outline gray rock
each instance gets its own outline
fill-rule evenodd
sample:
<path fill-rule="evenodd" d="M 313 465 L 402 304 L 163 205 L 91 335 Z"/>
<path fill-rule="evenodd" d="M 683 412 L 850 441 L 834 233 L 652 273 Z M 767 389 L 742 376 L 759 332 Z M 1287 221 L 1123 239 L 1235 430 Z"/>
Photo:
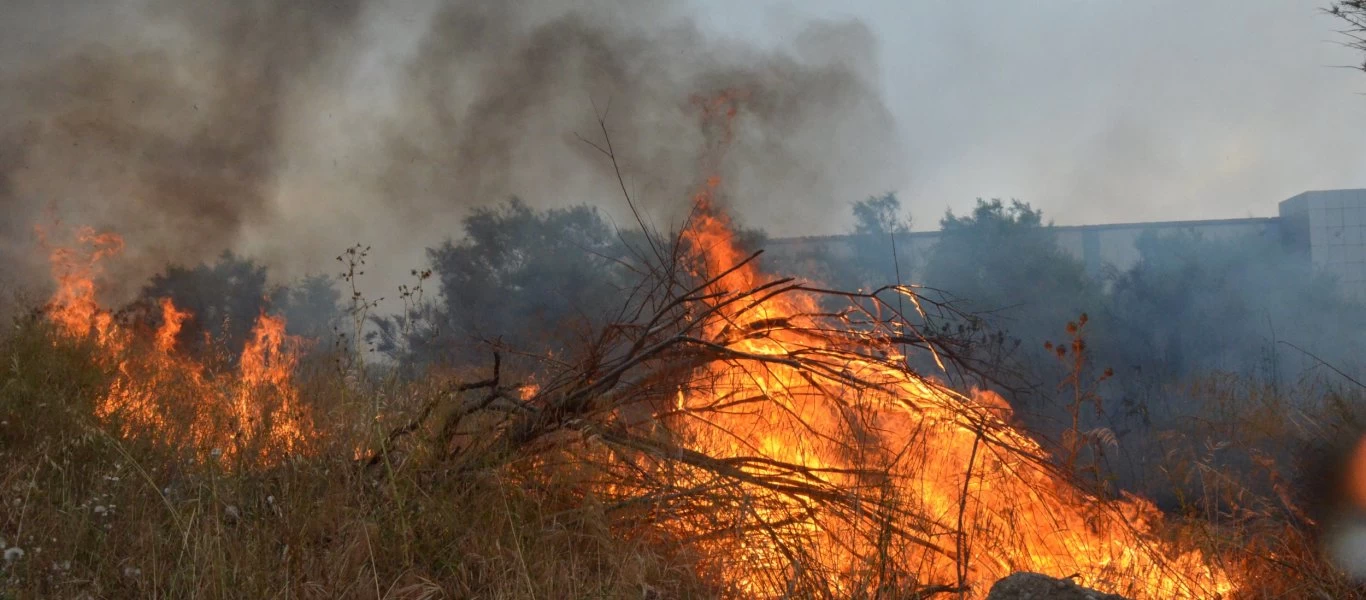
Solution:
<path fill-rule="evenodd" d="M 990 590 L 987 600 L 1129 600 L 1121 596 L 1104 593 L 1077 585 L 1069 580 L 1053 578 L 1042 574 L 1027 572 L 1018 572 L 996 582 Z"/>

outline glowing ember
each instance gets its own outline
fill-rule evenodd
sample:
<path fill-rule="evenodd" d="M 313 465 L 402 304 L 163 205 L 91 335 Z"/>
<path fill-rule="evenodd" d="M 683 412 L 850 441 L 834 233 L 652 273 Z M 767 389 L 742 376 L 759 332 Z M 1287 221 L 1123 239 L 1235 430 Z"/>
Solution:
<path fill-rule="evenodd" d="M 149 345 L 136 340 L 131 330 L 116 322 L 110 312 L 101 308 L 96 299 L 96 282 L 101 261 L 119 253 L 124 243 L 116 234 L 98 234 L 86 227 L 78 232 L 76 247 L 57 247 L 49 255 L 58 288 L 48 306 L 48 316 L 64 336 L 80 339 L 92 338 L 101 360 L 114 367 L 114 379 L 94 410 L 98 417 L 116 425 L 124 435 L 188 445 L 203 460 L 211 457 L 257 465 L 271 464 L 305 449 L 310 429 L 306 411 L 301 407 L 291 377 L 297 361 L 297 340 L 285 334 L 283 318 L 260 315 L 233 373 L 215 374 L 193 358 L 176 351 L 176 338 L 191 314 L 177 308 L 169 298 L 159 301 L 161 321 Z"/>
<path fill-rule="evenodd" d="M 1034 571 L 1058 577 L 1076 576 L 1082 585 L 1142 598 L 1214 598 L 1234 591 L 1230 577 L 1196 550 L 1158 538 L 1161 515 L 1152 504 L 1139 498 L 1103 499 L 1080 491 L 1054 470 L 1039 443 L 1008 424 L 1008 403 L 988 391 L 965 396 L 907 371 L 894 345 L 884 343 L 866 359 L 850 359 L 850 353 L 826 353 L 831 337 L 809 333 L 831 330 L 819 317 L 815 297 L 802 293 L 762 296 L 756 302 L 725 304 L 726 295 L 753 289 L 769 280 L 751 263 L 735 268 L 746 257 L 735 244 L 729 220 L 713 204 L 721 180 L 712 172 L 693 199 L 698 207 L 685 236 L 712 278 L 731 269 L 710 287 L 717 316 L 706 328 L 706 338 L 732 352 L 733 358 L 714 362 L 679 399 L 691 449 L 722 461 L 743 460 L 763 477 L 765 465 L 797 465 L 804 480 L 864 498 L 878 498 L 881 511 L 898 517 L 881 531 L 857 530 L 858 516 L 828 514 L 802 490 L 785 494 L 773 480 L 746 486 L 733 507 L 736 513 L 767 526 L 735 530 L 734 537 L 715 542 L 715 567 L 747 594 L 781 594 L 784 583 L 812 570 L 834 575 L 840 594 L 864 595 L 880 561 L 891 561 L 917 577 L 917 583 L 967 587 L 969 597 L 983 597 L 993 582 L 1015 571 Z M 740 101 L 732 93 L 702 105 L 725 142 Z M 830 374 L 819 377 L 780 360 L 794 355 L 828 368 Z M 817 556 L 795 556 L 784 540 L 808 539 Z M 871 337 L 861 343 L 879 347 Z"/>
<path fill-rule="evenodd" d="M 540 391 L 540 386 L 533 382 L 529 382 L 522 385 L 522 386 L 518 391 L 519 397 L 524 401 L 528 401 L 534 398 Z"/>

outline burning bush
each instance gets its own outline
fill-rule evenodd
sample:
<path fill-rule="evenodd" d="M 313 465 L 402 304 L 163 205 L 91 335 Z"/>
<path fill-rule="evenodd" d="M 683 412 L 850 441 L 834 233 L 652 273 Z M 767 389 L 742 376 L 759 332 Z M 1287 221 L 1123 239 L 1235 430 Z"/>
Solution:
<path fill-rule="evenodd" d="M 51 256 L 58 289 L 48 309 L 60 335 L 92 344 L 97 361 L 113 374 L 107 390 L 94 407 L 95 416 L 111 421 L 127 437 L 149 436 L 169 442 L 174 448 L 191 450 L 199 456 L 254 464 L 277 461 L 304 450 L 311 429 L 292 382 L 299 341 L 285 334 L 283 319 L 260 314 L 244 340 L 232 372 L 216 373 L 209 366 L 177 348 L 182 327 L 194 314 L 178 308 L 170 298 L 161 298 L 159 325 L 149 339 L 139 337 L 134 327 L 101 308 L 96 299 L 95 281 L 102 261 L 118 253 L 123 241 L 115 235 L 82 230 L 77 237 L 78 245 L 54 249 Z"/>

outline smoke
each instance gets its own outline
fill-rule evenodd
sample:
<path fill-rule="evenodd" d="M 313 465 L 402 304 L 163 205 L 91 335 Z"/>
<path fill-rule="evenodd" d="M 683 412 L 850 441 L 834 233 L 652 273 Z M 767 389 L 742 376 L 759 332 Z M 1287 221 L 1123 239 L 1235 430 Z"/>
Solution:
<path fill-rule="evenodd" d="M 95 3 L 69 3 L 61 13 L 35 4 L 17 9 L 24 18 L 7 22 L 71 20 L 51 25 L 65 41 L 30 51 L 15 47 L 4 59 L 5 84 L 0 96 L 0 179 L 5 211 L 20 218 L 10 220 L 4 237 L 14 245 L 32 225 L 86 225 L 117 231 L 129 241 L 130 257 L 122 266 L 133 274 L 161 267 L 167 261 L 196 261 L 231 246 L 245 227 L 269 217 L 274 190 L 285 153 L 283 131 L 295 93 L 336 59 L 339 42 L 359 15 L 359 0 L 290 2 L 182 3 L 159 0 L 140 4 L 124 2 L 112 8 Z"/>
<path fill-rule="evenodd" d="M 693 98 L 739 89 L 745 98 L 735 142 L 723 163 L 733 210 L 746 220 L 793 233 L 842 209 L 844 202 L 891 184 L 879 165 L 897 164 L 895 125 L 863 63 L 875 61 L 870 31 L 855 22 L 811 23 L 798 41 L 802 52 L 758 48 L 740 40 L 712 38 L 687 19 L 687 5 L 652 1 L 621 9 L 604 2 L 568 9 L 556 2 L 492 3 L 458 0 L 392 4 L 342 0 L 216 2 L 156 0 L 52 3 L 26 0 L 6 6 L 5 33 L 38 32 L 0 44 L 0 208 L 10 218 L 0 225 L 0 251 L 8 265 L 37 270 L 30 229 L 40 223 L 86 224 L 123 233 L 130 249 L 116 277 L 130 289 L 169 262 L 194 263 L 230 249 L 259 257 L 282 275 L 318 272 L 341 249 L 357 241 L 375 245 L 373 273 L 404 273 L 421 260 L 422 249 L 452 235 L 468 208 L 519 196 L 535 207 L 596 203 L 625 226 L 627 213 L 609 161 L 589 143 L 605 145 L 597 119 L 603 115 L 629 190 L 652 219 L 665 227 L 685 216 L 707 142 Z"/>

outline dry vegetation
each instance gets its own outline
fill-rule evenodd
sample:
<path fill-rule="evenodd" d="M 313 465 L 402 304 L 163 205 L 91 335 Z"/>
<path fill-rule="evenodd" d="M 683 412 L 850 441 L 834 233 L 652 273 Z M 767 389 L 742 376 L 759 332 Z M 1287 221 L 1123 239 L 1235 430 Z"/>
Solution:
<path fill-rule="evenodd" d="M 904 285 L 849 293 L 768 275 L 737 245 L 730 220 L 711 207 L 718 178 L 708 178 L 690 222 L 671 240 L 650 235 L 631 263 L 641 277 L 611 321 L 562 354 L 530 356 L 504 348 L 483 365 L 421 373 L 364 363 L 352 348 L 313 352 L 300 364 L 277 319 L 261 316 L 240 356 L 190 356 L 175 344 L 184 313 L 165 300 L 160 315 L 115 317 L 94 303 L 98 262 L 120 246 L 116 237 L 83 232 L 80 247 L 52 251 L 59 291 L 42 311 L 17 320 L 0 347 L 0 536 L 6 549 L 0 591 L 17 597 L 685 598 L 982 598 L 993 582 L 1015 571 L 1043 572 L 1135 598 L 1348 597 L 1353 590 L 1316 558 L 1296 501 L 1279 485 L 1275 499 L 1259 498 L 1200 456 L 1166 454 L 1173 480 L 1205 491 L 1185 515 L 1164 515 L 1146 500 L 1106 490 L 1099 464 L 1080 460 L 1088 449 L 1100 455 L 1105 437 L 1079 431 L 1078 411 L 1101 400 L 1081 377 L 1084 322 L 1070 326 L 1074 424 L 1062 447 L 1049 449 L 1018 428 L 1008 403 L 991 391 L 951 389 L 942 378 L 965 374 L 992 379 L 955 337 L 935 335 L 936 325 L 969 317 Z M 1239 392 L 1212 394 L 1211 424 L 1243 430 L 1277 412 L 1276 400 L 1252 404 Z M 1249 452 L 1287 432 L 1247 440 Z M 924 376 L 910 364 L 932 364 L 937 376 Z"/>
<path fill-rule="evenodd" d="M 682 252 L 719 243 L 701 235 L 675 240 L 611 325 L 573 355 L 508 366 L 494 353 L 487 365 L 406 380 L 319 352 L 297 368 L 293 384 L 312 412 L 306 442 L 287 453 L 206 451 L 192 409 L 154 427 L 124 427 L 119 413 L 97 419 L 113 385 L 126 375 L 94 338 L 66 335 L 40 314 L 21 319 L 4 336 L 0 382 L 0 535 L 8 549 L 0 591 L 14 597 L 616 598 L 749 597 L 981 597 L 993 579 L 1017 568 L 1079 573 L 1085 582 L 1139 597 L 1211 597 L 1228 581 L 1240 588 L 1239 597 L 1350 597 L 1355 592 L 1317 558 L 1290 496 L 1257 497 L 1195 456 L 1169 455 L 1172 476 L 1201 482 L 1212 501 L 1190 503 L 1193 518 L 1164 522 L 1142 502 L 1088 492 L 1015 429 L 991 396 L 963 397 L 904 368 L 899 352 L 923 352 L 959 369 L 952 343 L 927 337 L 917 325 L 940 309 L 897 287 L 870 294 L 839 293 L 760 275 L 747 257 L 714 251 L 691 259 Z M 1249 450 L 1288 432 L 1264 429 L 1314 423 L 1313 418 L 1284 420 L 1285 399 L 1231 386 L 1210 390 L 1212 427 L 1228 427 Z M 204 401 L 201 384 L 162 378 L 153 392 L 177 407 Z M 208 380 L 220 385 L 232 368 L 210 360 Z M 825 313 L 815 296 L 840 298 L 849 309 Z M 231 444 L 272 444 L 230 430 Z M 245 457 L 281 457 L 261 464 Z"/>
<path fill-rule="evenodd" d="M 303 390 L 322 412 L 318 452 L 263 471 L 214 462 L 200 463 L 153 433 L 122 439 L 93 418 L 93 407 L 111 374 L 99 366 L 86 342 L 54 343 L 51 327 L 30 321 L 7 335 L 3 347 L 4 375 L 0 377 L 0 476 L 4 489 L 0 537 L 24 554 L 4 564 L 0 597 L 175 597 L 179 598 L 366 597 L 405 598 L 454 597 L 514 598 L 585 597 L 641 598 L 642 590 L 656 588 L 674 597 L 699 595 L 704 589 L 683 560 L 613 534 L 601 506 L 583 500 L 581 483 L 569 469 L 539 472 L 535 488 L 514 467 L 498 465 L 452 473 L 448 464 L 423 460 L 365 468 L 353 458 L 354 448 L 365 447 L 369 430 L 355 428 L 378 402 L 386 414 L 446 393 L 438 382 L 373 384 L 354 390 L 325 369 L 302 383 Z"/>
<path fill-rule="evenodd" d="M 1299 491 L 1307 470 L 1272 451 L 1310 439 L 1327 445 L 1356 433 L 1358 397 L 1308 387 L 1289 390 L 1229 379 L 1203 379 L 1191 393 L 1205 418 L 1168 434 L 1175 443 L 1155 446 L 1157 467 L 1177 492 L 1181 510 L 1168 513 L 1109 488 L 1102 458 L 1114 435 L 1081 430 L 1079 413 L 1103 401 L 1083 374 L 1083 324 L 1070 328 L 1072 371 L 1071 427 L 1058 447 L 1044 446 L 1018 428 L 1006 403 L 993 393 L 955 389 L 906 365 L 937 364 L 938 374 L 985 371 L 951 339 L 929 335 L 938 316 L 963 317 L 901 285 L 863 294 L 837 291 L 764 275 L 733 245 L 725 218 L 711 213 L 703 196 L 694 229 L 641 251 L 641 286 L 629 291 L 615 320 L 565 355 L 532 357 L 490 352 L 487 363 L 419 374 L 367 364 L 352 351 L 311 353 L 280 382 L 249 379 L 232 357 L 211 357 L 193 365 L 163 341 L 174 337 L 124 322 L 127 342 L 109 343 L 93 320 L 74 328 L 39 311 L 11 320 L 0 342 L 0 598 L 743 598 L 981 598 L 993 580 L 1016 570 L 1039 570 L 1137 598 L 1353 598 L 1364 594 L 1318 556 L 1313 524 L 1320 516 Z M 275 415 L 241 409 L 298 401 L 307 413 L 278 438 Z M 1361 3 L 1339 5 L 1360 33 Z M 1228 454 L 1238 454 L 1247 468 L 1227 470 Z"/>

